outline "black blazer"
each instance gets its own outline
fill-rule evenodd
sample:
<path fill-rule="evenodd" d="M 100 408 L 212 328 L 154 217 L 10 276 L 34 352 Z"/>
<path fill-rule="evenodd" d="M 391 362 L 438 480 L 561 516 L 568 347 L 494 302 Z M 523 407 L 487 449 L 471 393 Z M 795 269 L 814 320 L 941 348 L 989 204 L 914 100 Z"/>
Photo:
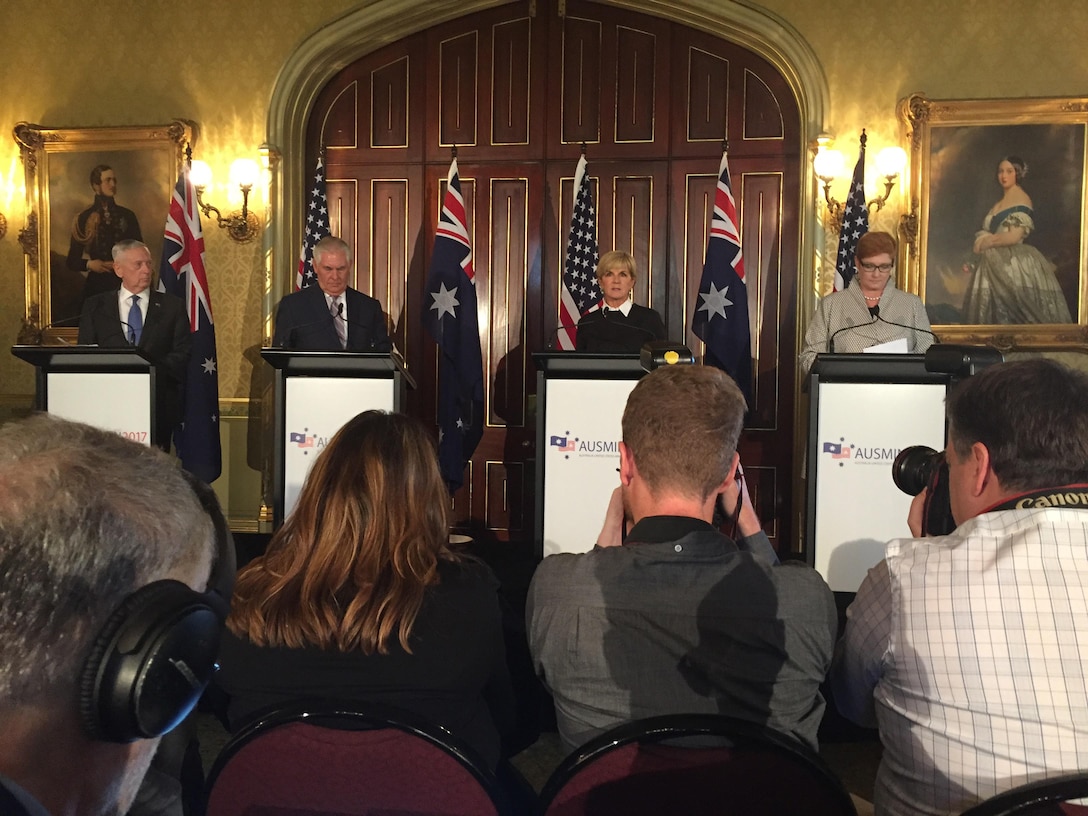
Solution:
<path fill-rule="evenodd" d="M 191 334 L 183 300 L 173 295 L 152 291 L 138 347 L 156 367 L 156 445 L 169 450 L 172 431 L 182 419 L 184 385 L 191 348 Z M 81 311 L 78 336 L 79 344 L 94 344 L 107 348 L 130 347 L 126 331 L 122 329 L 117 290 L 93 295 L 85 301 Z"/>
<path fill-rule="evenodd" d="M 645 343 L 666 338 L 665 328 L 661 317 L 655 310 L 633 303 L 626 318 L 620 311 L 610 310 L 606 315 L 601 309 L 582 316 L 577 326 L 576 351 L 590 353 L 616 353 L 637 354 Z"/>
<path fill-rule="evenodd" d="M 314 351 L 342 351 L 339 338 L 323 292 L 316 284 L 283 297 L 277 308 L 273 347 Z M 392 345 L 389 338 L 384 314 L 378 301 L 349 287 L 345 292 L 347 331 L 347 351 L 364 352 L 390 352 Z"/>

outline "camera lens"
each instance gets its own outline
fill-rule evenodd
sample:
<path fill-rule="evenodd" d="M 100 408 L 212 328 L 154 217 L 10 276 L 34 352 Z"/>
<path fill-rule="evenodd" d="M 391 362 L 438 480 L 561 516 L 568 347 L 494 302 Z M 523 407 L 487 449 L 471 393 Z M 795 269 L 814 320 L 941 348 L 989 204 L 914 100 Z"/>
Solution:
<path fill-rule="evenodd" d="M 897 488 L 908 495 L 915 496 L 928 486 L 943 459 L 943 452 L 939 452 L 927 446 L 917 445 L 902 449 L 895 459 L 892 466 L 892 478 Z"/>

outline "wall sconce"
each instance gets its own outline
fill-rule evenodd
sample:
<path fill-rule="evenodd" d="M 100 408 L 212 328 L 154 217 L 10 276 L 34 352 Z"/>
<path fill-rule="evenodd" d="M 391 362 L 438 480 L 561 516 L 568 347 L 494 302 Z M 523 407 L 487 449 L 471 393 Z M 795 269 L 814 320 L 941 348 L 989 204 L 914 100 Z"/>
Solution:
<path fill-rule="evenodd" d="M 212 180 L 211 168 L 204 161 L 192 161 L 190 171 L 190 178 L 196 190 L 198 203 L 204 216 L 208 217 L 214 212 L 219 227 L 227 230 L 228 237 L 239 243 L 249 243 L 255 239 L 260 230 L 260 221 L 256 215 L 248 210 L 248 197 L 259 176 L 259 168 L 255 161 L 248 159 L 237 159 L 231 164 L 230 175 L 231 184 L 237 184 L 242 193 L 243 198 L 241 210 L 224 217 L 218 208 L 204 202 L 201 195 Z"/>
<path fill-rule="evenodd" d="M 841 151 L 830 149 L 826 146 L 831 140 L 827 137 L 820 137 L 817 141 L 817 151 L 813 159 L 814 172 L 823 184 L 823 191 L 830 218 L 830 229 L 836 233 L 840 231 L 844 209 L 844 204 L 833 198 L 830 193 L 830 187 L 835 179 L 846 175 L 845 159 Z M 865 203 L 869 212 L 880 211 L 886 203 L 895 184 L 905 167 L 907 158 L 904 149 L 895 145 L 883 148 L 878 154 L 876 160 L 878 173 L 882 178 L 885 186 L 884 193 Z M 863 156 L 867 137 L 863 129 L 861 137 L 861 150 Z"/>

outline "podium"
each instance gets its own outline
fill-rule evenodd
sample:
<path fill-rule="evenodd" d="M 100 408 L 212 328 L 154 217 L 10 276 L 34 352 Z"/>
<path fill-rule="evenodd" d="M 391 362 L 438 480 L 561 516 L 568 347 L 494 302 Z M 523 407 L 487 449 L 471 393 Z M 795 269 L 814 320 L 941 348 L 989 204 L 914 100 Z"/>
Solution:
<path fill-rule="evenodd" d="M 399 354 L 315 351 L 263 348 L 260 355 L 275 369 L 274 407 L 275 431 L 273 474 L 273 515 L 275 527 L 279 526 L 294 507 L 312 462 L 336 432 L 358 413 L 373 409 L 395 412 L 402 410 L 406 386 L 416 387 Z"/>
<path fill-rule="evenodd" d="M 545 352 L 532 354 L 538 368 L 537 395 L 536 527 L 534 534 L 537 555 L 544 556 L 561 552 L 585 552 L 592 549 L 602 525 L 612 490 L 618 486 L 619 444 L 622 436 L 621 422 L 628 395 L 646 371 L 641 367 L 639 354 L 595 355 L 567 352 Z"/>
<path fill-rule="evenodd" d="M 157 444 L 155 406 L 156 371 L 154 367 L 136 347 L 102 348 L 95 346 L 61 346 L 15 345 L 11 350 L 13 355 L 33 365 L 36 370 L 36 409 L 112 431 L 145 445 Z"/>
<path fill-rule="evenodd" d="M 891 539 L 911 536 L 906 519 L 912 498 L 899 490 L 892 480 L 892 463 L 901 449 L 920 444 L 939 450 L 945 445 L 944 400 L 950 380 L 949 374 L 926 371 L 923 355 L 875 354 L 819 354 L 812 367 L 809 382 L 810 399 L 806 467 L 806 553 L 809 561 L 836 592 L 855 592 L 869 569 L 883 558 L 885 543 Z"/>

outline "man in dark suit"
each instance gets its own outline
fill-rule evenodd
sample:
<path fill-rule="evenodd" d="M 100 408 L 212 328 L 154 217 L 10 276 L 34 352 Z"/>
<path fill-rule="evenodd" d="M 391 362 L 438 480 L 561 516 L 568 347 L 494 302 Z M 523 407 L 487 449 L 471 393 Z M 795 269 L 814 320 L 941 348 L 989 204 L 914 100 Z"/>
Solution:
<path fill-rule="evenodd" d="M 301 350 L 321 351 L 388 352 L 392 349 L 383 312 L 378 301 L 348 286 L 352 255 L 350 246 L 338 237 L 326 236 L 314 245 L 313 264 L 317 283 L 284 297 L 277 308 L 273 346 Z"/>
<path fill-rule="evenodd" d="M 156 398 L 155 445 L 169 451 L 173 431 L 183 416 L 183 388 L 191 347 L 191 335 L 183 301 L 173 295 L 150 290 L 152 263 L 149 248 L 140 241 L 128 240 L 116 244 L 112 251 L 114 270 L 121 283 L 119 290 L 99 293 L 85 301 L 80 318 L 78 342 L 112 348 L 137 346 L 156 367 Z"/>

